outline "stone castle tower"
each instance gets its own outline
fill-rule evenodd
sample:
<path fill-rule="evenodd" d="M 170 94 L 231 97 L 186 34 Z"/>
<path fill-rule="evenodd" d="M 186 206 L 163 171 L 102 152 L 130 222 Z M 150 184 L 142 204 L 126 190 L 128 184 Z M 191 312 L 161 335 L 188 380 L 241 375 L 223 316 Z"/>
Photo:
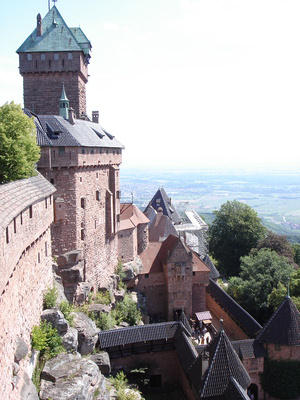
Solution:
<path fill-rule="evenodd" d="M 35 113 L 44 115 L 59 114 L 59 101 L 63 83 L 71 105 L 74 110 L 77 118 L 82 118 L 86 113 L 86 90 L 85 86 L 88 80 L 88 66 L 90 57 L 91 43 L 86 37 L 81 28 L 69 28 L 57 9 L 54 5 L 42 20 L 38 13 L 36 28 L 19 48 L 17 52 L 19 55 L 19 69 L 20 73 L 23 77 L 24 97 L 24 107 Z"/>
<path fill-rule="evenodd" d="M 69 28 L 54 5 L 43 19 L 38 15 L 36 28 L 18 50 L 20 61 L 20 71 L 24 80 L 24 102 L 27 114 L 34 116 L 37 129 L 37 140 L 41 150 L 41 157 L 38 163 L 38 171 L 56 187 L 56 194 L 54 200 L 54 222 L 51 228 L 53 255 L 60 257 L 58 261 L 62 259 L 61 267 L 68 265 L 61 274 L 65 288 L 68 287 L 71 300 L 77 285 L 87 281 L 94 289 L 107 283 L 118 261 L 118 235 L 120 212 L 119 167 L 121 162 L 123 145 L 98 124 L 98 112 L 93 112 L 92 122 L 86 115 L 86 104 L 85 85 L 88 77 L 87 70 L 91 47 L 90 43 L 80 28 Z M 68 264 L 78 264 L 74 271 Z"/>

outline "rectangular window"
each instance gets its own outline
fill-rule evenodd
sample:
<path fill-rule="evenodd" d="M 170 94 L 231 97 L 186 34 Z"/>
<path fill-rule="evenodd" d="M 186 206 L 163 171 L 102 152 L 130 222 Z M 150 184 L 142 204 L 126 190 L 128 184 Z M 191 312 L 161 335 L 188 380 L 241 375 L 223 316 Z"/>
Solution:
<path fill-rule="evenodd" d="M 61 156 L 65 154 L 65 147 L 61 146 L 60 148 L 59 146 L 59 156 Z"/>
<path fill-rule="evenodd" d="M 41 61 L 45 61 L 45 57 L 46 59 L 45 55 L 46 54 L 41 54 Z"/>
<path fill-rule="evenodd" d="M 85 150 L 86 149 L 82 148 L 82 154 L 85 154 Z"/>
<path fill-rule="evenodd" d="M 30 61 L 32 60 L 32 54 L 27 54 L 27 60 Z"/>
<path fill-rule="evenodd" d="M 120 214 L 117 214 L 117 222 L 120 222 Z"/>
<path fill-rule="evenodd" d="M 16 221 L 15 217 L 13 221 L 14 227 L 14 232 L 15 234 L 17 230 L 16 229 Z"/>
<path fill-rule="evenodd" d="M 100 201 L 100 192 L 98 189 L 96 192 L 96 200 L 99 201 Z"/>
<path fill-rule="evenodd" d="M 45 243 L 45 255 L 47 258 L 48 254 L 48 245 L 46 241 Z"/>
<path fill-rule="evenodd" d="M 116 193 L 117 200 L 118 198 L 119 200 L 121 196 L 121 192 L 119 189 Z"/>
<path fill-rule="evenodd" d="M 81 240 L 84 240 L 85 238 L 85 236 L 84 229 L 81 229 Z"/>
<path fill-rule="evenodd" d="M 84 210 L 85 206 L 85 198 L 81 198 L 81 208 L 83 208 Z"/>
<path fill-rule="evenodd" d="M 147 279 L 149 278 L 149 274 L 147 272 L 145 275 L 146 280 Z"/>
<path fill-rule="evenodd" d="M 23 215 L 21 211 L 20 218 L 21 226 L 23 223 Z"/>
<path fill-rule="evenodd" d="M 73 58 L 73 57 L 72 53 L 68 53 L 68 60 L 72 60 Z"/>
<path fill-rule="evenodd" d="M 10 228 L 6 227 L 6 243 L 9 243 L 9 229 Z"/>
<path fill-rule="evenodd" d="M 49 200 L 51 206 L 52 203 L 52 196 L 50 194 Z M 54 182 L 53 181 L 53 183 L 54 183 Z"/>
<path fill-rule="evenodd" d="M 38 263 L 42 262 L 41 261 L 40 253 L 38 253 Z"/>
<path fill-rule="evenodd" d="M 29 218 L 32 218 L 33 216 L 33 211 L 32 206 L 29 206 Z"/>
<path fill-rule="evenodd" d="M 47 198 L 45 198 L 45 206 L 46 210 L 48 206 L 47 202 Z"/>
<path fill-rule="evenodd" d="M 59 60 L 59 54 L 57 53 L 54 54 L 54 59 L 55 61 Z"/>

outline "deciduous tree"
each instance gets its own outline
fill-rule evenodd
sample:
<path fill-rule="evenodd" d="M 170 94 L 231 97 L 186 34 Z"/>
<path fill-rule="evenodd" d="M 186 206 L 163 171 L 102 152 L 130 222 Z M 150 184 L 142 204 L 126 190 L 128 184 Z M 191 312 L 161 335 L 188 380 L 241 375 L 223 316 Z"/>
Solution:
<path fill-rule="evenodd" d="M 260 219 L 255 211 L 249 206 L 243 203 L 236 201 L 229 201 L 221 206 L 220 210 L 216 212 L 216 216 L 209 230 L 210 239 L 209 244 L 209 249 L 212 254 L 219 262 L 218 266 L 223 274 L 227 276 L 237 275 L 240 270 L 240 257 L 248 254 L 252 247 L 256 247 L 258 241 L 264 237 L 266 230 L 263 226 Z"/>
<path fill-rule="evenodd" d="M 36 129 L 33 120 L 24 114 L 20 106 L 12 103 L 1 106 L 0 109 L 0 183 L 4 183 L 23 178 L 27 178 L 35 174 L 35 164 L 38 160 L 40 155 L 40 150 L 36 143 Z"/>

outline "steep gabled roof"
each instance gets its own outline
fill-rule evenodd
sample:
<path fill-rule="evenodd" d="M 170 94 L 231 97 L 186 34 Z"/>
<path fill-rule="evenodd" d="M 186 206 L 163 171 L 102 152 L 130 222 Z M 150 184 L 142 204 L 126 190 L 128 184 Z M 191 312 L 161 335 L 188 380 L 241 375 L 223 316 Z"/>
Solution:
<path fill-rule="evenodd" d="M 220 396 L 224 395 L 230 383 L 232 376 L 244 390 L 250 385 L 251 380 L 244 366 L 233 348 L 231 343 L 223 329 L 221 329 L 217 336 L 213 340 L 208 347 L 208 349 L 210 356 L 210 361 L 209 366 L 204 376 L 200 396 L 202 398 L 206 398 Z"/>
<path fill-rule="evenodd" d="M 250 399 L 246 391 L 239 384 L 234 377 L 231 377 L 229 383 L 229 384 L 224 394 L 224 398 L 227 400 L 250 400 Z"/>
<path fill-rule="evenodd" d="M 141 212 L 137 206 L 131 203 L 124 203 L 120 204 L 120 222 L 119 231 L 128 229 L 132 229 L 136 227 L 140 224 L 145 224 L 149 223 L 149 219 Z"/>
<path fill-rule="evenodd" d="M 159 188 L 149 203 L 144 212 L 145 212 L 147 216 L 147 208 L 151 206 L 157 211 L 161 207 L 164 215 L 169 217 L 175 225 L 181 223 L 181 219 L 179 215 L 174 207 L 171 202 L 171 200 L 167 195 L 164 189 L 165 188 Z"/>
<path fill-rule="evenodd" d="M 214 281 L 210 279 L 207 289 L 208 292 L 214 299 L 230 316 L 245 333 L 250 337 L 255 337 L 262 327 L 247 311 L 243 308 Z"/>
<path fill-rule="evenodd" d="M 57 8 L 53 6 L 42 20 L 42 35 L 38 37 L 36 27 L 34 30 L 17 50 L 17 53 L 32 52 L 47 52 L 76 51 L 83 51 L 87 56 L 91 48 L 91 44 L 90 43 L 80 28 L 69 28 L 62 17 Z"/>
<path fill-rule="evenodd" d="M 210 258 L 208 254 L 207 253 L 203 259 L 203 261 L 207 266 L 210 270 L 210 278 L 215 281 L 216 280 L 220 277 L 220 273 L 219 272 Z"/>
<path fill-rule="evenodd" d="M 260 332 L 257 338 L 260 342 L 291 346 L 300 345 L 300 314 L 295 305 L 288 295 Z"/>
<path fill-rule="evenodd" d="M 236 352 L 240 357 L 242 359 L 256 358 L 265 357 L 266 353 L 264 348 L 262 344 L 256 339 L 242 339 L 244 340 L 240 340 L 232 341 L 233 348 L 234 348 Z"/>

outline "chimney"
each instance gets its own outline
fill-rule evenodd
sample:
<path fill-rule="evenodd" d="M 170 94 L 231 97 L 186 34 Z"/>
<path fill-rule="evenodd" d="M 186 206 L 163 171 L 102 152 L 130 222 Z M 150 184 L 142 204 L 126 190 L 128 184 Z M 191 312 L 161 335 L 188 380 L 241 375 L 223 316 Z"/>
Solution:
<path fill-rule="evenodd" d="M 37 36 L 42 36 L 42 21 L 40 12 L 37 16 Z"/>
<path fill-rule="evenodd" d="M 92 111 L 92 122 L 97 123 L 99 123 L 99 111 Z"/>
<path fill-rule="evenodd" d="M 75 115 L 74 110 L 73 108 L 69 108 L 69 123 L 73 125 L 75 124 Z"/>

